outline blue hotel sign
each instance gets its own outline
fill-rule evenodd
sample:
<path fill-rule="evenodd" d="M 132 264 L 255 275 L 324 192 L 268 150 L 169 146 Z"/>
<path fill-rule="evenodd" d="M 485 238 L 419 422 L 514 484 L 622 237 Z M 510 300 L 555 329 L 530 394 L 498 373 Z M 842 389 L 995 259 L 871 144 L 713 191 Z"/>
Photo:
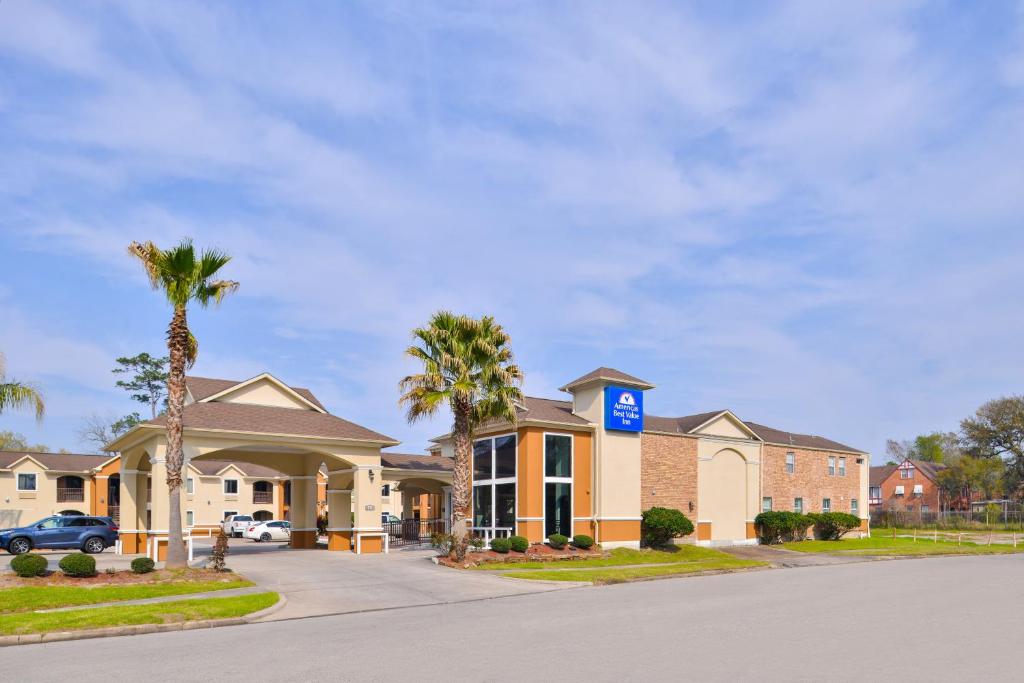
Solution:
<path fill-rule="evenodd" d="M 642 390 L 613 386 L 606 386 L 605 391 L 605 429 L 612 430 L 634 432 L 641 432 L 643 428 L 643 394 Z"/>

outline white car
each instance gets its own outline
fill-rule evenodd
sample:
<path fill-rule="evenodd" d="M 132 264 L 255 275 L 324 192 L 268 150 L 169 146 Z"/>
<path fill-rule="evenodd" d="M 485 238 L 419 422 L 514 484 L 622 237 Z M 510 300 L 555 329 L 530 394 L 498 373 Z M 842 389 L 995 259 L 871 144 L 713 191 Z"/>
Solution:
<path fill-rule="evenodd" d="M 244 536 L 259 542 L 263 541 L 284 540 L 290 540 L 290 522 L 281 520 L 271 520 L 262 522 L 254 521 L 248 526 L 244 532 Z"/>
<path fill-rule="evenodd" d="M 236 514 L 227 516 L 222 523 L 223 530 L 228 536 L 241 538 L 247 527 L 251 525 L 254 521 L 252 517 L 248 515 L 242 515 Z"/>

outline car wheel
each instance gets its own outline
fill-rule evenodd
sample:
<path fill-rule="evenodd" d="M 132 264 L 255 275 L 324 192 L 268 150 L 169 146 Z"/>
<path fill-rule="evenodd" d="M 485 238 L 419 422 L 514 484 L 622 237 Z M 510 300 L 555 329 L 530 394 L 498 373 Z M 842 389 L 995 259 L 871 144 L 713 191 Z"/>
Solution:
<path fill-rule="evenodd" d="M 90 554 L 95 554 L 102 553 L 106 546 L 102 539 L 95 537 L 91 537 L 83 544 L 83 552 Z"/>
<path fill-rule="evenodd" d="M 261 542 L 262 541 L 271 541 L 272 537 L 270 533 L 268 532 L 263 532 L 260 537 Z"/>
<path fill-rule="evenodd" d="M 31 542 L 26 538 L 15 538 L 8 544 L 8 552 L 14 555 L 18 555 L 26 553 L 30 551 L 32 547 Z"/>

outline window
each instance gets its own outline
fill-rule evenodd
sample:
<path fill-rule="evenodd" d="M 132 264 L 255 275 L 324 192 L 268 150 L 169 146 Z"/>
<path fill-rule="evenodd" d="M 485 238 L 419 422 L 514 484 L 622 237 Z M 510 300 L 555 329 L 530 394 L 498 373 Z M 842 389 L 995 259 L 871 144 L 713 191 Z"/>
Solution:
<path fill-rule="evenodd" d="M 572 459 L 573 447 L 572 436 L 561 434 L 545 434 L 544 466 L 545 536 L 549 537 L 556 534 L 572 537 Z"/>
<path fill-rule="evenodd" d="M 836 472 L 836 458 L 833 456 L 828 456 L 828 476 L 835 476 Z"/>
<path fill-rule="evenodd" d="M 223 514 L 223 520 L 225 520 L 229 517 L 235 516 L 238 514 L 237 511 L 231 510 L 229 511 L 224 511 Z"/>
<path fill-rule="evenodd" d="M 381 496 L 385 498 L 390 497 L 390 484 L 384 484 L 381 488 Z"/>
<path fill-rule="evenodd" d="M 515 482 L 517 443 L 515 434 L 477 440 L 473 445 L 473 511 L 472 515 L 473 527 L 477 529 L 508 529 L 510 534 L 515 528 Z"/>
<path fill-rule="evenodd" d="M 37 491 L 37 474 L 33 473 L 19 473 L 17 479 L 17 491 Z"/>
<path fill-rule="evenodd" d="M 194 478 L 190 477 L 186 477 L 186 492 L 189 496 L 194 494 Z"/>
<path fill-rule="evenodd" d="M 923 485 L 919 484 L 915 484 L 913 489 L 913 493 L 915 496 L 919 496 L 923 495 Z"/>
<path fill-rule="evenodd" d="M 190 510 L 186 510 L 186 527 L 190 527 L 194 526 L 194 511 Z"/>
<path fill-rule="evenodd" d="M 900 479 L 913 479 L 913 468 L 908 467 L 900 469 Z"/>
<path fill-rule="evenodd" d="M 33 526 L 35 526 L 40 529 L 51 529 L 60 528 L 62 525 L 61 519 L 58 517 L 50 517 L 40 521 Z"/>
<path fill-rule="evenodd" d="M 824 498 L 822 501 L 822 511 L 826 513 L 831 512 L 831 502 L 830 498 Z"/>
<path fill-rule="evenodd" d="M 238 479 L 223 479 L 223 490 L 225 495 L 238 495 Z"/>
<path fill-rule="evenodd" d="M 790 474 L 795 472 L 795 452 L 786 452 L 785 462 L 786 472 Z"/>
<path fill-rule="evenodd" d="M 881 501 L 881 486 L 870 486 L 869 489 L 869 498 L 871 502 Z"/>
<path fill-rule="evenodd" d="M 803 514 L 803 499 L 798 497 L 794 499 L 794 512 Z"/>
<path fill-rule="evenodd" d="M 772 512 L 772 497 L 762 497 L 762 512 Z"/>
<path fill-rule="evenodd" d="M 839 457 L 839 476 L 844 477 L 846 476 L 846 457 Z"/>
<path fill-rule="evenodd" d="M 852 498 L 850 502 L 850 512 L 855 515 L 859 514 L 859 506 L 858 499 Z"/>
<path fill-rule="evenodd" d="M 899 485 L 895 487 L 895 495 L 898 496 L 903 496 L 905 491 L 904 486 L 900 485 Z"/>
<path fill-rule="evenodd" d="M 930 509 L 929 505 L 923 504 L 922 503 L 921 510 L 922 513 L 926 513 L 930 512 Z"/>
<path fill-rule="evenodd" d="M 906 511 L 909 512 L 913 512 L 915 508 L 916 507 L 912 504 L 908 504 L 906 507 Z"/>

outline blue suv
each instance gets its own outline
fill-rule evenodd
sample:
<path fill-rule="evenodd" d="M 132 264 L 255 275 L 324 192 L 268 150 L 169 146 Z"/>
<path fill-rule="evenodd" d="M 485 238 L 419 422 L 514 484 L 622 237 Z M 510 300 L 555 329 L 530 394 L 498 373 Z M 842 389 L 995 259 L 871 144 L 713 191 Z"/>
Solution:
<path fill-rule="evenodd" d="M 33 549 L 79 549 L 87 553 L 100 553 L 107 548 L 114 545 L 118 537 L 118 528 L 111 518 L 90 516 L 52 516 L 25 527 L 4 530 L 0 531 L 0 548 L 16 555 L 26 553 Z"/>

